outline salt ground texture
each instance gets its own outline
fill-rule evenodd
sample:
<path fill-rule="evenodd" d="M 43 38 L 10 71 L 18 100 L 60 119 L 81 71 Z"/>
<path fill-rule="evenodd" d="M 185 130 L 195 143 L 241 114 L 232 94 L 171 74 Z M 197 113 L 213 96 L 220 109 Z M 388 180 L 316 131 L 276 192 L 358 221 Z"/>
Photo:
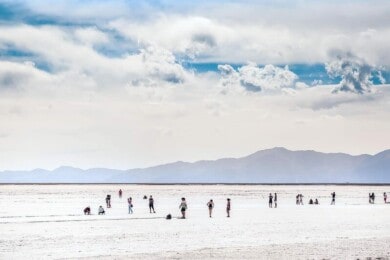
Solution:
<path fill-rule="evenodd" d="M 74 258 L 87 259 L 169 259 L 328 259 L 343 259 L 390 258 L 390 204 L 383 203 L 383 192 L 390 194 L 390 186 L 283 186 L 229 185 L 50 185 L 1 185 L 0 190 L 0 259 L 70 259 Z M 105 205 L 105 194 L 112 194 L 112 209 L 106 209 L 106 216 L 97 216 L 98 205 Z M 178 207 L 181 197 L 186 197 L 188 205 L 187 220 L 178 219 L 180 212 Z M 278 192 L 278 209 L 268 209 L 268 196 L 270 192 Z M 148 201 L 143 199 L 144 195 L 154 195 L 156 214 L 149 214 Z M 209 219 L 206 204 L 210 198 L 215 202 L 213 218 Z M 232 201 L 231 218 L 227 218 L 225 212 L 226 200 L 229 196 Z M 129 195 L 133 198 L 134 214 L 129 216 L 126 199 Z M 305 206 L 294 205 L 296 193 L 303 193 Z M 368 204 L 368 195 L 371 191 L 376 193 L 376 204 Z M 331 199 L 330 193 L 336 191 L 336 206 L 330 206 Z M 320 205 L 307 205 L 309 198 L 318 198 Z M 82 210 L 89 205 L 92 210 L 92 215 L 84 216 Z M 174 217 L 171 221 L 164 218 L 170 212 Z M 117 197 L 120 187 L 123 191 L 123 198 Z"/>

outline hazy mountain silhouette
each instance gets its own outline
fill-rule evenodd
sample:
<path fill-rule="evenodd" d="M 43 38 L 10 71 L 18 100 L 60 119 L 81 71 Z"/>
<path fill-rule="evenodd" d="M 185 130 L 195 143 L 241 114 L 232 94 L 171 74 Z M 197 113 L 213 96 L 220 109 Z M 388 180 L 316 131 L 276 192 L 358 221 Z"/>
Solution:
<path fill-rule="evenodd" d="M 240 158 L 226 158 L 213 161 L 200 161 L 192 163 L 178 162 L 142 169 L 120 170 L 97 168 L 85 170 L 71 167 L 61 167 L 51 171 L 40 169 L 29 171 L 8 171 L 0 172 L 0 183 L 347 183 L 390 183 L 390 149 L 374 155 L 362 155 L 354 156 L 342 153 L 323 153 L 312 151 L 291 151 L 284 148 L 274 148 L 256 152 L 248 156 Z"/>

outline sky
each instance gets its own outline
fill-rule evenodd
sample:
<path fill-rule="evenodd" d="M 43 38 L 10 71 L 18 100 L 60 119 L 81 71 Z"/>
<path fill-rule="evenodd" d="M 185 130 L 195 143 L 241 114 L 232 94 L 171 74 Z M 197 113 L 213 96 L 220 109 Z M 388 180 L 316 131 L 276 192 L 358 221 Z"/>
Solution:
<path fill-rule="evenodd" d="M 295 150 L 314 150 L 324 152 L 343 152 L 353 154 L 375 154 L 390 147 L 390 1 L 381 0 L 311 1 L 300 0 L 242 1 L 201 0 L 192 2 L 167 0 L 163 1 L 43 0 L 30 1 L 14 0 L 0 0 L 0 170 L 29 170 L 37 168 L 53 169 L 65 165 L 83 168 L 103 167 L 121 169 L 144 167 L 176 161 L 191 161 L 245 156 L 258 150 L 279 147 Z"/>

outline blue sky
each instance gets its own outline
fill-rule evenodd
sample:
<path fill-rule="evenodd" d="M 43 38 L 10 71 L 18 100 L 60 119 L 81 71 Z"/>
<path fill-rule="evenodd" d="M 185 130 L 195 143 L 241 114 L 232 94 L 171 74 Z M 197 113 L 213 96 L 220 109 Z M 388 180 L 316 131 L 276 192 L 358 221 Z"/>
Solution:
<path fill-rule="evenodd" d="M 177 160 L 209 159 L 247 154 L 259 149 L 282 146 L 292 149 L 314 149 L 322 151 L 339 151 L 353 153 L 374 153 L 390 147 L 389 124 L 390 38 L 390 2 L 382 0 L 372 1 L 198 1 L 190 3 L 179 1 L 101 1 L 97 0 L 21 1 L 0 0 L 0 153 L 0 169 L 54 168 L 61 165 L 88 167 L 103 166 L 122 169 L 146 166 Z"/>

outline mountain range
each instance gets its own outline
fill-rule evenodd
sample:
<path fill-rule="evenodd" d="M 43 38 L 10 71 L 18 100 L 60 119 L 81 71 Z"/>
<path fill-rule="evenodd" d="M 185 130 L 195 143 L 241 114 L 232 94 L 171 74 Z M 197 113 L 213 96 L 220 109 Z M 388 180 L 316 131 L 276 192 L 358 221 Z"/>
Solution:
<path fill-rule="evenodd" d="M 241 158 L 227 158 L 211 161 L 199 161 L 192 163 L 182 161 L 140 169 L 120 170 L 101 168 L 94 168 L 85 170 L 77 168 L 63 166 L 53 170 L 36 169 L 31 171 L 0 171 L 0 183 L 390 183 L 390 149 L 374 155 L 363 154 L 355 156 L 343 153 L 324 153 L 313 151 L 293 151 L 278 147 L 272 149 L 262 150 Z"/>

